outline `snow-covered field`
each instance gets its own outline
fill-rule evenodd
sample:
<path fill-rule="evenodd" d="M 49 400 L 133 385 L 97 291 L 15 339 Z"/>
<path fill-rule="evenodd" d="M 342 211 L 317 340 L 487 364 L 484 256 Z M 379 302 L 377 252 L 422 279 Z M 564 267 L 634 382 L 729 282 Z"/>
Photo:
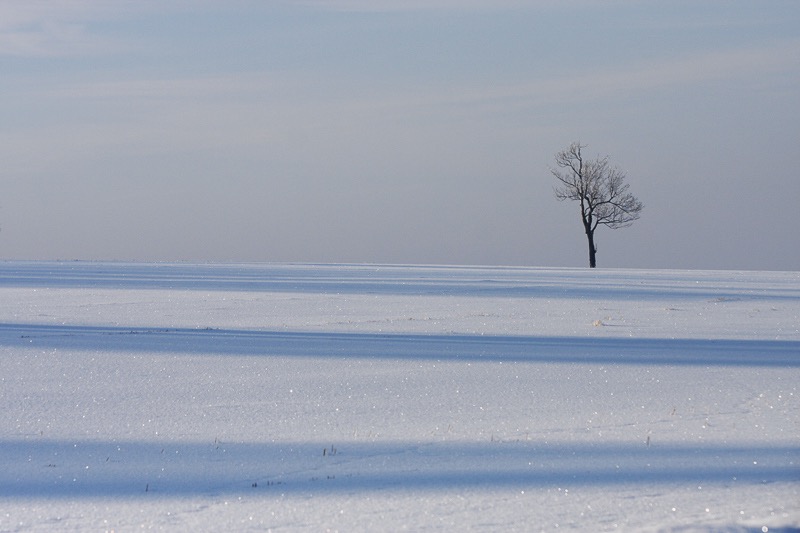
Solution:
<path fill-rule="evenodd" d="M 424 530 L 550 531 L 554 530 L 785 531 L 800 527 L 800 273 L 381 266 L 373 265 L 232 265 L 0 262 L 0 531 L 99 530 L 419 531 Z"/>

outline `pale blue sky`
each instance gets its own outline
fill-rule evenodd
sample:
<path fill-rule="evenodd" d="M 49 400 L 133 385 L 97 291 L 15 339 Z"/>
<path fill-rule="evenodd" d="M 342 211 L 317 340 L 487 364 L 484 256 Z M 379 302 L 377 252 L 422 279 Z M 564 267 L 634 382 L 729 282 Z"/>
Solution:
<path fill-rule="evenodd" d="M 795 230 L 800 187 L 796 161 L 800 136 L 800 5 L 797 1 L 703 1 L 408 0 L 47 2 L 2 0 L 0 10 L 0 259 L 67 259 L 360 262 L 586 266 L 587 251 L 576 205 L 554 200 L 549 169 L 555 153 L 577 139 L 591 155 L 607 155 L 627 172 L 631 189 L 646 205 L 641 219 L 627 230 L 598 229 L 598 266 L 618 267 L 800 270 L 800 241 Z"/>

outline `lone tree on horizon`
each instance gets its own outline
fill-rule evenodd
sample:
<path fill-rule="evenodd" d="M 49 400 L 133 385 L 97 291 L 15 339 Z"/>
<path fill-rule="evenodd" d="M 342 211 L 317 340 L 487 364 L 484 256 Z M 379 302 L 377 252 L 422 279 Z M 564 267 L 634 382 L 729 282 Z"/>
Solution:
<path fill-rule="evenodd" d="M 559 182 L 554 188 L 555 197 L 560 201 L 571 200 L 580 202 L 582 220 L 589 247 L 589 266 L 595 269 L 597 248 L 594 239 L 594 233 L 598 226 L 603 225 L 615 229 L 629 226 L 639 218 L 644 205 L 637 198 L 628 192 L 629 185 L 625 182 L 626 174 L 618 168 L 610 165 L 608 157 L 585 160 L 580 151 L 587 146 L 574 141 L 568 148 L 557 153 L 555 157 L 557 168 L 550 171 Z"/>

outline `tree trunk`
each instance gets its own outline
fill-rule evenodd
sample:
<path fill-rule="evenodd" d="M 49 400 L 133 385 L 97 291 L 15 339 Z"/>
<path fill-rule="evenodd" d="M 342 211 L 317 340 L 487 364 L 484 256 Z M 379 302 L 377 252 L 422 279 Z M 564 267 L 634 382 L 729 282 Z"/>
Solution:
<path fill-rule="evenodd" d="M 594 243 L 594 231 L 590 229 L 587 229 L 586 233 L 588 241 L 589 249 L 589 260 L 590 268 L 596 268 L 596 254 L 597 250 Z"/>

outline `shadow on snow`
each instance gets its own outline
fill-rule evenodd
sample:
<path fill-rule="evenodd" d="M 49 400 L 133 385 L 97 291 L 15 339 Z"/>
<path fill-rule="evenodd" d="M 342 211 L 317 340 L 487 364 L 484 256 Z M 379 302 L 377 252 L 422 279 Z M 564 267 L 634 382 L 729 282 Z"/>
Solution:
<path fill-rule="evenodd" d="M 684 485 L 720 484 L 729 486 L 800 481 L 800 468 L 796 461 L 800 448 L 785 446 L 675 445 L 546 443 L 533 441 L 511 442 L 434 442 L 344 443 L 331 454 L 323 455 L 323 444 L 303 443 L 244 443 L 56 441 L 36 438 L 0 440 L 0 498 L 55 497 L 81 498 L 102 497 L 214 496 L 234 493 L 269 494 L 328 494 L 383 490 L 473 490 L 547 488 L 572 490 L 585 486 L 646 485 L 657 492 L 659 484 Z"/>
<path fill-rule="evenodd" d="M 792 273 L 632 270 L 603 270 L 556 268 L 319 264 L 248 264 L 132 263 L 12 261 L 0 263 L 0 287 L 29 288 L 111 289 L 132 290 L 140 289 L 214 291 L 278 292 L 284 293 L 437 296 L 601 299 L 612 300 L 639 300 L 704 299 L 715 302 L 767 299 L 796 301 L 800 296 L 797 275 Z"/>
<path fill-rule="evenodd" d="M 16 348 L 63 349 L 122 352 L 182 353 L 196 355 L 234 355 L 333 358 L 393 359 L 480 362 L 622 364 L 636 365 L 756 366 L 767 367 L 800 367 L 800 341 L 748 340 L 608 338 L 537 336 L 403 334 L 265 331 L 253 330 L 162 328 L 20 324 L 0 324 L 0 346 Z"/>

